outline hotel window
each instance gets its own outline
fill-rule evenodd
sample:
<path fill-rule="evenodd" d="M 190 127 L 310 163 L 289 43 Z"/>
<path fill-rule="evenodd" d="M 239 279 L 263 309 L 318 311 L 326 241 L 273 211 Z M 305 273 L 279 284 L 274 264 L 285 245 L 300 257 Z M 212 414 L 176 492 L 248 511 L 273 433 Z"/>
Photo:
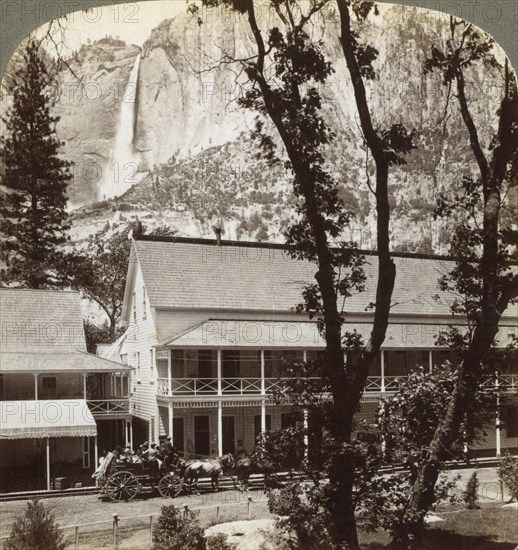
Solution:
<path fill-rule="evenodd" d="M 152 382 L 154 378 L 154 370 L 153 353 L 153 349 L 150 349 L 150 377 Z"/>
<path fill-rule="evenodd" d="M 133 303 L 132 301 L 133 309 L 133 320 L 135 324 L 137 321 L 136 301 L 136 294 L 137 293 L 133 292 Z"/>
<path fill-rule="evenodd" d="M 146 320 L 147 318 L 147 311 L 146 296 L 146 292 L 145 287 L 142 287 L 142 296 L 143 316 L 142 315 L 143 320 Z"/>

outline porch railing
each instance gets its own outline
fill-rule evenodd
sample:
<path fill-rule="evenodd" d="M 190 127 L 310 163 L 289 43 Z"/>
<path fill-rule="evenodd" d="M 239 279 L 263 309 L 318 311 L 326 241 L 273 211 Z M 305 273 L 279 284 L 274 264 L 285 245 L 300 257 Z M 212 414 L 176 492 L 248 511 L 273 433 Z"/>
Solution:
<path fill-rule="evenodd" d="M 113 414 L 130 414 L 130 407 L 129 398 L 119 398 L 117 399 L 91 400 L 87 400 L 88 407 L 94 416 L 99 416 Z"/>
<path fill-rule="evenodd" d="M 172 378 L 172 396 L 197 396 L 218 395 L 218 378 Z M 261 378 L 221 378 L 221 395 L 232 395 L 255 396 L 263 394 Z M 404 376 L 372 376 L 367 379 L 365 393 L 392 393 L 397 391 L 401 380 L 405 378 Z M 499 390 L 507 392 L 518 392 L 518 374 L 501 374 L 499 378 Z M 264 378 L 264 394 L 269 395 L 276 389 L 282 388 L 287 378 Z M 157 382 L 157 395 L 169 396 L 169 382 L 167 378 L 159 378 Z M 482 388 L 495 389 L 495 377 L 488 377 L 482 384 Z"/>

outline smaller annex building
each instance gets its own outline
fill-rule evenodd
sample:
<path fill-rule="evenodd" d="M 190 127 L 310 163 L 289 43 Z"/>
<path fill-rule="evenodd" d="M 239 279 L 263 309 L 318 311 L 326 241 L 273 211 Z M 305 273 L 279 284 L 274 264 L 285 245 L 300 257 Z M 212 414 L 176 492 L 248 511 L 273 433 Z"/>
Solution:
<path fill-rule="evenodd" d="M 325 343 L 310 317 L 294 312 L 305 284 L 314 282 L 316 266 L 306 261 L 292 259 L 280 245 L 139 235 L 132 242 L 122 317 L 128 327 L 124 335 L 107 352 L 107 357 L 132 365 L 133 432 L 134 442 L 157 442 L 168 434 L 172 435 L 175 447 L 183 451 L 187 458 L 219 455 L 243 449 L 251 452 L 259 433 L 288 426 L 292 421 L 289 405 L 278 405 L 272 399 L 272 389 L 283 382 L 283 358 L 304 360 L 316 358 L 324 351 Z M 417 365 L 432 369 L 446 360 L 455 361 L 449 350 L 435 346 L 437 333 L 451 323 L 461 327 L 467 322 L 459 316 L 452 317 L 450 307 L 455 297 L 437 289 L 437 280 L 454 265 L 447 258 L 395 253 L 397 276 L 387 337 L 372 369 L 358 415 L 365 418 L 373 417 L 380 399 L 397 388 L 397 381 Z M 477 449 L 478 454 L 496 456 L 505 448 L 518 450 L 518 364 L 507 363 L 499 373 L 500 389 L 506 397 L 507 415 L 500 426 L 489 426 L 487 439 Z M 366 291 L 351 297 L 346 301 L 347 321 L 343 330 L 355 330 L 367 338 L 373 318 L 368 304 L 374 300 L 377 264 L 376 254 L 366 253 Z M 498 345 L 505 347 L 517 328 L 517 311 L 507 311 L 502 319 Z M 487 384 L 494 386 L 496 380 L 487 380 Z"/>
<path fill-rule="evenodd" d="M 0 492 L 53 488 L 55 479 L 60 478 L 60 488 L 80 482 L 92 484 L 91 476 L 97 463 L 100 450 L 111 450 L 126 437 L 125 432 L 131 421 L 129 392 L 132 367 L 87 353 L 81 313 L 80 294 L 75 292 L 2 288 L 0 294 Z"/>

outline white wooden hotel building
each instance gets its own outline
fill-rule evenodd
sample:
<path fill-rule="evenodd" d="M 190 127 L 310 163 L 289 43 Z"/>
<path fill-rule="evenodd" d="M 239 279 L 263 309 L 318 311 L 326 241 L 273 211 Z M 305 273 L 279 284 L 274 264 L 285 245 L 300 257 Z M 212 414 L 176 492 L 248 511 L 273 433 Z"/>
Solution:
<path fill-rule="evenodd" d="M 145 440 L 157 442 L 167 434 L 172 434 L 175 446 L 190 456 L 218 455 L 241 448 L 251 450 L 260 432 L 285 426 L 290 422 L 289 407 L 278 406 L 271 399 L 271 389 L 282 380 L 282 357 L 306 359 L 315 357 L 325 347 L 313 321 L 293 309 L 300 302 L 303 285 L 314 281 L 315 265 L 291 259 L 279 245 L 166 237 L 141 236 L 133 239 L 122 316 L 129 327 L 123 337 L 107 352 L 107 356 L 132 365 L 133 439 L 137 444 Z M 453 360 L 448 351 L 434 346 L 438 330 L 449 324 L 461 325 L 466 321 L 458 316 L 453 319 L 449 307 L 454 297 L 437 289 L 437 279 L 453 266 L 447 258 L 395 254 L 397 275 L 389 328 L 382 350 L 373 368 L 362 400 L 360 416 L 372 416 L 380 398 L 396 388 L 396 380 L 418 364 L 430 369 L 448 359 Z M 507 414 L 500 427 L 493 426 L 485 442 L 477 447 L 479 454 L 494 456 L 504 449 L 518 450 L 518 366 L 508 363 L 499 374 L 499 382 L 508 399 Z M 371 253 L 366 256 L 367 290 L 346 300 L 347 330 L 355 330 L 368 337 L 372 315 L 367 305 L 373 300 L 377 257 Z M 498 345 L 505 346 L 516 332 L 518 316 L 515 309 L 503 314 Z"/>

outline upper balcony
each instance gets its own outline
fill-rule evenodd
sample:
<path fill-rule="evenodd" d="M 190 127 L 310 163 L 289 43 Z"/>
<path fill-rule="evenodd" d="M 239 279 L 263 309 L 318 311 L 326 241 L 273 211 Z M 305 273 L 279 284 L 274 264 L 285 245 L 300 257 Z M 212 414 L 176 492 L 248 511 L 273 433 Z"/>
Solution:
<path fill-rule="evenodd" d="M 156 394 L 161 397 L 193 398 L 222 397 L 271 397 L 275 389 L 282 388 L 286 381 L 288 363 L 313 361 L 317 364 L 323 360 L 323 350 L 315 350 L 193 349 L 168 349 L 157 352 L 156 370 L 158 377 L 156 381 Z M 456 357 L 447 350 L 434 349 L 432 350 L 386 350 L 378 354 L 371 368 L 371 376 L 368 377 L 364 393 L 364 401 L 376 400 L 380 395 L 394 393 L 398 389 L 401 380 L 405 378 L 416 365 L 420 365 L 430 371 L 446 361 L 456 364 Z M 488 389 L 498 389 L 502 392 L 518 392 L 518 367 L 510 364 L 499 374 L 498 381 L 493 377 L 484 380 L 483 386 Z"/>
<path fill-rule="evenodd" d="M 275 389 L 282 389 L 288 380 L 287 378 L 234 378 L 230 379 L 204 378 L 189 378 L 171 379 L 171 387 L 168 378 L 158 378 L 157 383 L 157 395 L 161 396 L 184 397 L 197 397 L 222 396 L 226 397 L 245 396 L 251 397 L 266 396 L 271 396 Z M 367 379 L 364 395 L 373 395 L 392 394 L 396 392 L 404 376 L 372 376 Z M 496 390 L 507 393 L 518 393 L 518 374 L 500 374 L 497 380 L 493 377 L 487 377 L 482 384 L 483 389 Z"/>
<path fill-rule="evenodd" d="M 125 373 L 58 373 L 47 372 L 43 373 L 0 373 L 0 401 L 13 400 L 54 400 L 83 399 L 87 401 L 89 409 L 95 417 L 110 417 L 130 414 L 129 379 Z"/>

